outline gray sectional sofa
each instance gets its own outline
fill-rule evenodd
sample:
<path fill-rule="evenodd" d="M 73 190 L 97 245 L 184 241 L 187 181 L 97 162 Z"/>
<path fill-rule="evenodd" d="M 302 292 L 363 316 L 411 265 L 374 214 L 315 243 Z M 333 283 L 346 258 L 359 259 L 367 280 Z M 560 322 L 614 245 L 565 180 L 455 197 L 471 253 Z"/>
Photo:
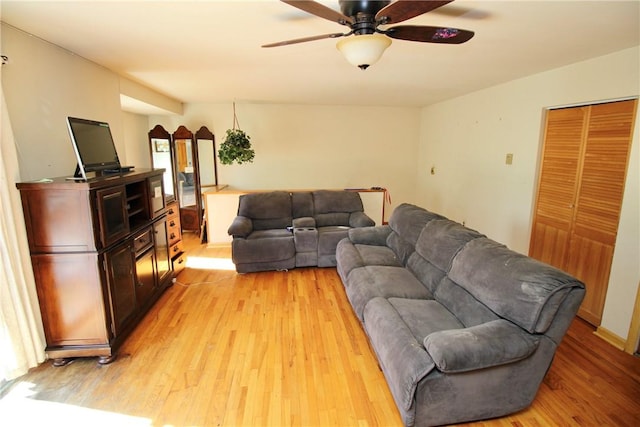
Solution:
<path fill-rule="evenodd" d="M 576 279 L 552 267 L 515 252 L 475 231 L 414 205 L 402 204 L 394 210 L 388 225 L 349 230 L 348 237 L 340 241 L 336 250 L 337 268 L 354 311 L 366 331 L 405 425 L 432 426 L 499 417 L 518 411 L 530 405 L 553 359 L 556 349 L 574 317 L 585 294 L 584 285 Z"/>
<path fill-rule="evenodd" d="M 345 190 L 317 190 L 315 191 L 279 191 L 252 193 L 239 196 L 238 214 L 228 229 L 228 234 L 232 236 L 232 258 L 237 272 L 243 273 L 272 270 L 287 270 L 296 267 L 318 266 L 323 267 L 332 267 L 336 265 L 335 249 L 339 241 L 346 237 L 350 228 L 375 226 L 375 222 L 364 213 L 362 201 L 358 192 Z"/>

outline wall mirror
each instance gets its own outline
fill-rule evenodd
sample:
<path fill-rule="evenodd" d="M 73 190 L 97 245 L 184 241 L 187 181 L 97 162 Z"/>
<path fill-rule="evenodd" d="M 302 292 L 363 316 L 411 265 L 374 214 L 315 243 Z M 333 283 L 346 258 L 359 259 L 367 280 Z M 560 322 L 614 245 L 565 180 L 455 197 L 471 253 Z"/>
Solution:
<path fill-rule="evenodd" d="M 196 145 L 195 141 L 194 134 L 182 125 L 173 133 L 174 159 L 176 174 L 176 181 L 181 223 L 183 231 L 200 231 L 202 216 L 202 202 L 200 186 Z"/>
<path fill-rule="evenodd" d="M 150 146 L 151 160 L 151 164 L 153 168 L 164 168 L 165 172 L 163 176 L 165 196 L 165 199 L 168 203 L 176 199 L 175 184 L 175 178 L 174 174 L 171 135 L 160 125 L 156 125 L 148 134 Z"/>
<path fill-rule="evenodd" d="M 218 184 L 217 173 L 217 165 L 215 145 L 215 139 L 213 133 L 209 131 L 207 127 L 203 126 L 195 133 L 196 148 L 198 163 L 198 168 L 201 188 L 204 193 L 208 188 L 216 186 Z"/>

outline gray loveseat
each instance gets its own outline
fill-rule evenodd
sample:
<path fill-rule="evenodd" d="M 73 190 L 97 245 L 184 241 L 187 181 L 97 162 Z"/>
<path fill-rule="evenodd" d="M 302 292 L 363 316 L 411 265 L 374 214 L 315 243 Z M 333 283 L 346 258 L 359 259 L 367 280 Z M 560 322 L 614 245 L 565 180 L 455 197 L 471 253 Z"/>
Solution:
<path fill-rule="evenodd" d="M 475 231 L 414 205 L 402 204 L 394 210 L 388 225 L 350 230 L 347 238 L 339 242 L 336 253 L 338 271 L 353 309 L 366 331 L 405 425 L 429 426 L 464 422 L 503 416 L 530 406 L 551 363 L 557 347 L 574 317 L 585 294 L 584 285 L 564 272 L 515 252 Z"/>
<path fill-rule="evenodd" d="M 338 242 L 347 236 L 349 228 L 374 226 L 375 222 L 364 213 L 362 201 L 358 192 L 343 190 L 317 190 L 315 191 L 277 191 L 245 194 L 240 196 L 239 201 L 238 214 L 227 231 L 232 237 L 232 258 L 237 272 L 242 273 L 272 270 L 286 270 L 296 267 L 316 266 L 323 267 L 331 267 L 336 265 L 335 253 Z"/>

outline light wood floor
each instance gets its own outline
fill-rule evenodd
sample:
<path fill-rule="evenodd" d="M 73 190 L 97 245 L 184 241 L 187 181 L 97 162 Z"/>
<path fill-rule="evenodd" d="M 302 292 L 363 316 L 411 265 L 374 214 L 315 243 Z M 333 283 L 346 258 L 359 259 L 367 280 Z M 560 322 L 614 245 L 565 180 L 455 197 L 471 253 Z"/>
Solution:
<path fill-rule="evenodd" d="M 110 365 L 98 366 L 94 359 L 78 360 L 65 367 L 55 369 L 47 362 L 13 383 L 0 401 L 0 425 L 28 425 L 45 422 L 49 425 L 186 426 L 399 426 L 401 422 L 386 383 L 359 323 L 352 312 L 335 269 L 304 268 L 290 271 L 239 275 L 223 268 L 231 267 L 229 249 L 210 249 L 194 244 L 195 238 L 186 235 L 190 242 L 189 265 L 206 265 L 217 269 L 188 268 L 179 275 L 178 282 L 167 291 L 121 348 L 119 358 Z M 475 426 L 640 426 L 640 360 L 616 349 L 593 335 L 593 327 L 576 319 L 562 344 L 533 405 L 526 410 L 505 418 L 471 424 Z M 19 421 L 13 424 L 4 422 L 14 414 Z"/>

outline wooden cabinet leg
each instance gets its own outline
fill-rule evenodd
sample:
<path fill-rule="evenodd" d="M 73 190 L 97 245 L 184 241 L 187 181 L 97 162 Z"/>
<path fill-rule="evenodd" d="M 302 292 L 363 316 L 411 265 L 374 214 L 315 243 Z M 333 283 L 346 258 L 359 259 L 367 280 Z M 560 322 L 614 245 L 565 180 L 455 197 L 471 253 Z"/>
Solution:
<path fill-rule="evenodd" d="M 62 367 L 67 365 L 71 363 L 76 359 L 74 358 L 54 358 L 52 364 L 55 367 Z"/>
<path fill-rule="evenodd" d="M 112 363 L 117 357 L 116 353 L 112 355 L 108 356 L 100 356 L 98 360 L 98 364 L 101 365 L 106 365 Z"/>

